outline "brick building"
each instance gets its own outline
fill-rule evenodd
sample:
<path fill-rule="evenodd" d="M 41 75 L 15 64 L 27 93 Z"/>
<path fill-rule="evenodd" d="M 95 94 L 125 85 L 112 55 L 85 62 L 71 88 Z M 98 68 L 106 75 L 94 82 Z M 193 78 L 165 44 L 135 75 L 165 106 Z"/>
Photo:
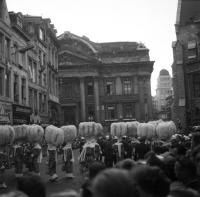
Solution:
<path fill-rule="evenodd" d="M 134 42 L 94 43 L 87 38 L 77 36 L 69 32 L 66 32 L 58 37 L 60 48 L 58 58 L 59 69 L 60 87 L 61 120 L 61 124 L 77 124 L 82 121 L 93 121 L 100 122 L 104 125 L 109 126 L 112 121 L 127 121 L 136 119 L 140 121 L 146 121 L 152 118 L 152 104 L 150 79 L 154 62 L 149 60 L 149 50 L 142 44 Z"/>
<path fill-rule="evenodd" d="M 200 39 L 200 1 L 196 0 L 179 0 L 178 3 L 177 15 L 176 26 L 175 24 L 177 40 L 172 44 L 174 57 L 174 61 L 172 66 L 173 74 L 174 103 L 173 114 L 174 119 L 178 119 L 181 121 L 183 128 L 185 128 L 194 124 L 200 124 L 200 49 L 199 45 Z"/>

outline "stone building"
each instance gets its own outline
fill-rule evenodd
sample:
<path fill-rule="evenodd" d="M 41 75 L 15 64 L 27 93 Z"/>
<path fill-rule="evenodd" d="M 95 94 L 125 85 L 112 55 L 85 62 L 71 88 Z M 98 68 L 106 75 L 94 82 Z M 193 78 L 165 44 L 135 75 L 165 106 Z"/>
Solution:
<path fill-rule="evenodd" d="M 50 19 L 44 19 L 40 17 L 31 16 L 20 13 L 8 12 L 7 6 L 5 0 L 1 0 L 0 3 L 0 123 L 22 124 L 23 123 L 58 123 L 59 102 L 58 97 L 58 71 L 57 44 L 56 31 L 54 27 L 51 23 Z"/>
<path fill-rule="evenodd" d="M 149 51 L 143 44 L 134 42 L 95 43 L 91 41 L 86 37 L 80 37 L 69 32 L 66 32 L 58 37 L 60 48 L 58 57 L 60 85 L 61 122 L 61 124 L 77 124 L 83 121 L 93 121 L 100 122 L 105 126 L 109 126 L 112 121 L 128 121 L 136 119 L 140 121 L 146 121 L 152 118 L 152 104 L 150 79 L 154 62 L 149 59 Z"/>
<path fill-rule="evenodd" d="M 158 118 L 167 119 L 168 119 L 166 108 L 166 103 L 167 105 L 166 99 L 168 96 L 172 94 L 172 88 L 171 77 L 169 73 L 166 69 L 162 69 L 159 74 L 157 81 L 156 98 L 155 97 L 156 103 L 156 107 L 158 114 Z"/>
<path fill-rule="evenodd" d="M 27 57 L 28 61 L 29 89 L 29 104 L 32 110 L 31 118 L 31 122 L 36 123 L 57 123 L 58 121 L 59 102 L 58 97 L 58 77 L 57 50 L 57 46 L 56 31 L 54 27 L 51 23 L 50 19 L 43 19 L 42 17 L 25 15 L 23 17 L 24 29 L 30 38 L 34 46 L 33 50 L 28 51 Z"/>
<path fill-rule="evenodd" d="M 10 81 L 10 76 L 8 77 L 9 73 L 10 75 L 11 59 L 10 51 L 11 49 L 11 42 L 12 32 L 10 24 L 10 19 L 8 13 L 7 6 L 5 0 L 1 0 L 0 3 L 0 124 L 5 123 L 11 123 L 12 121 L 12 108 L 13 94 L 10 88 L 11 80 Z"/>
<path fill-rule="evenodd" d="M 27 55 L 28 51 L 32 49 L 33 47 L 30 42 L 30 39 L 23 29 L 23 21 L 22 19 L 23 17 L 21 13 L 17 13 L 9 12 L 9 15 L 11 23 L 12 32 L 11 45 L 11 49 L 10 53 L 11 57 L 10 65 L 10 69 L 7 73 L 7 78 L 11 81 L 10 86 L 10 88 L 12 92 L 11 97 L 13 101 L 13 124 L 25 124 L 29 123 L 30 119 L 31 109 L 29 106 L 28 93 L 28 74 L 27 59 Z"/>
<path fill-rule="evenodd" d="M 172 66 L 173 74 L 174 103 L 173 113 L 175 119 L 180 120 L 183 128 L 196 124 L 200 124 L 200 50 L 199 46 L 200 38 L 200 1 L 196 0 L 179 0 L 178 3 L 177 16 L 175 28 L 176 28 L 176 32 L 177 40 L 172 44 L 174 57 L 174 61 Z"/>

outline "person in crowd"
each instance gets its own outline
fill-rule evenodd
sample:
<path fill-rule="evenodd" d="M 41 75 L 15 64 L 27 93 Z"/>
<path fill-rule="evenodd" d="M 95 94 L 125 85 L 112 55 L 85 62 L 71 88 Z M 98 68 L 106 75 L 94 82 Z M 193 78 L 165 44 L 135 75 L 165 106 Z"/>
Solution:
<path fill-rule="evenodd" d="M 170 182 L 168 178 L 161 169 L 157 167 L 153 167 L 145 165 L 140 165 L 136 167 L 131 171 L 131 176 L 133 184 L 134 185 L 136 185 L 139 192 L 140 197 L 165 197 L 169 194 L 170 188 Z"/>
<path fill-rule="evenodd" d="M 167 196 L 170 197 L 198 197 L 200 196 L 198 192 L 194 190 L 190 189 L 178 189 L 171 191 L 169 195 Z"/>
<path fill-rule="evenodd" d="M 129 175 L 127 171 L 125 170 L 124 170 L 113 168 L 109 169 L 107 169 L 98 174 L 95 178 L 92 185 L 93 196 L 96 197 L 138 197 L 138 193 L 136 189 L 137 188 L 133 186 Z"/>
<path fill-rule="evenodd" d="M 57 158 L 57 151 L 56 146 L 54 146 L 50 144 L 48 144 L 47 152 L 48 158 L 48 163 L 47 161 L 48 166 L 48 170 L 47 174 L 48 174 L 52 177 L 48 180 L 52 182 L 53 182 L 57 180 L 58 178 L 58 176 L 56 172 Z"/>
<path fill-rule="evenodd" d="M 200 145 L 198 146 L 197 146 L 193 149 L 192 154 L 192 158 L 195 164 L 198 177 L 200 177 Z"/>
<path fill-rule="evenodd" d="M 50 197 L 79 197 L 78 193 L 74 190 L 65 190 L 67 191 L 63 191 L 51 194 Z"/>
<path fill-rule="evenodd" d="M 4 148 L 5 147 L 0 147 L 0 189 L 6 189 L 7 187 L 6 183 L 5 182 L 5 171 L 7 163 L 7 159 L 6 154 Z"/>
<path fill-rule="evenodd" d="M 33 173 L 38 174 L 36 175 L 40 175 L 40 165 L 42 161 L 42 149 L 39 143 L 35 143 L 33 146 L 32 153 L 31 152 L 32 160 L 33 163 L 32 166 Z"/>
<path fill-rule="evenodd" d="M 117 168 L 126 170 L 130 170 L 137 165 L 135 161 L 129 158 L 128 158 L 126 159 L 125 159 L 121 161 L 118 162 L 116 166 Z"/>
<path fill-rule="evenodd" d="M 23 192 L 29 196 L 30 197 L 46 197 L 46 191 L 45 184 L 40 176 L 36 175 L 30 175 L 32 174 L 22 177 L 18 178 L 17 183 L 17 188 L 18 190 Z"/>
<path fill-rule="evenodd" d="M 81 197 L 92 197 L 92 190 L 91 188 L 92 182 L 97 175 L 99 173 L 105 169 L 105 165 L 101 162 L 95 161 L 89 166 L 89 176 L 85 181 L 81 188 Z"/>
<path fill-rule="evenodd" d="M 200 132 L 199 131 L 197 132 L 192 134 L 191 148 L 192 151 L 196 146 L 198 146 L 200 143 Z"/>
<path fill-rule="evenodd" d="M 146 144 L 145 143 L 145 138 L 139 138 L 140 143 L 136 144 L 135 149 L 135 151 L 134 158 L 135 156 L 134 160 L 137 160 L 135 161 L 142 159 L 144 159 L 145 154 L 149 151 L 150 151 L 150 149 L 148 145 Z"/>
<path fill-rule="evenodd" d="M 147 165 L 152 166 L 156 166 L 162 169 L 164 169 L 164 162 L 161 160 L 162 156 L 160 156 L 156 155 L 156 153 L 152 151 L 149 151 L 145 156 L 146 161 Z"/>
<path fill-rule="evenodd" d="M 20 177 L 23 176 L 23 169 L 24 155 L 24 151 L 23 146 L 21 142 L 16 142 L 14 146 L 13 147 L 13 156 L 14 160 L 15 174 L 16 177 Z"/>
<path fill-rule="evenodd" d="M 190 159 L 186 157 L 183 157 L 176 161 L 175 166 L 175 173 L 178 180 L 180 182 L 184 185 L 184 187 L 193 189 L 198 191 L 199 193 L 200 191 L 200 182 L 197 178 L 196 169 L 195 164 Z"/>
<path fill-rule="evenodd" d="M 74 178 L 73 172 L 73 168 L 74 158 L 72 147 L 70 143 L 67 143 L 63 148 L 63 165 L 62 169 L 66 174 L 66 178 Z"/>
<path fill-rule="evenodd" d="M 80 147 L 79 152 L 81 153 L 83 149 L 83 147 L 86 142 L 86 141 L 85 137 L 81 137 L 80 142 Z"/>
<path fill-rule="evenodd" d="M 112 155 L 113 157 L 113 149 L 112 147 L 113 143 L 110 136 L 106 136 L 105 150 L 104 155 L 105 159 L 105 163 L 106 167 L 112 167 L 113 165 L 113 160 Z"/>
<path fill-rule="evenodd" d="M 27 197 L 29 196 L 24 193 L 20 191 L 11 191 L 11 192 L 4 194 L 0 195 L 0 197 Z"/>

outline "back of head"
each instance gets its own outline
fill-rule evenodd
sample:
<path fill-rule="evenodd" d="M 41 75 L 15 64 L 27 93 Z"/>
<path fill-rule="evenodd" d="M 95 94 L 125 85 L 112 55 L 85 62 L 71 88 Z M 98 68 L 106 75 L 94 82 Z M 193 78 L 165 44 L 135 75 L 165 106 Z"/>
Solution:
<path fill-rule="evenodd" d="M 66 190 L 68 191 L 64 191 L 56 193 L 50 195 L 50 197 L 78 197 L 78 193 L 76 191 L 72 190 Z"/>
<path fill-rule="evenodd" d="M 46 192 L 45 185 L 40 176 L 34 175 L 27 175 L 27 176 L 19 178 L 17 182 L 18 186 L 18 190 L 22 191 L 30 197 L 44 197 L 46 196 Z"/>
<path fill-rule="evenodd" d="M 125 159 L 117 163 L 117 168 L 128 170 L 131 170 L 136 164 L 136 162 L 134 160 L 130 159 Z"/>
<path fill-rule="evenodd" d="M 171 191 L 169 197 L 199 197 L 199 193 L 197 191 L 190 189 L 179 189 Z"/>
<path fill-rule="evenodd" d="M 138 166 L 134 168 L 133 169 L 131 173 L 133 184 L 137 185 L 140 195 L 143 196 L 144 194 L 148 196 L 159 197 L 165 197 L 168 195 L 170 187 L 170 183 L 169 180 L 161 169 L 157 167 L 153 167 L 142 165 L 144 166 Z"/>
<path fill-rule="evenodd" d="M 103 163 L 96 161 L 92 163 L 89 167 L 89 178 L 92 179 L 100 172 L 105 169 L 105 165 Z"/>
<path fill-rule="evenodd" d="M 0 195 L 0 197 L 29 197 L 27 195 L 22 192 L 18 191 L 14 191 L 4 194 Z"/>
<path fill-rule="evenodd" d="M 131 196 L 137 197 L 137 194 L 132 185 L 131 182 L 130 178 L 127 171 L 119 169 L 115 169 L 113 168 L 111 169 L 107 169 L 98 174 L 96 178 L 94 179 L 92 187 L 93 191 L 94 197 L 133 197 Z"/>

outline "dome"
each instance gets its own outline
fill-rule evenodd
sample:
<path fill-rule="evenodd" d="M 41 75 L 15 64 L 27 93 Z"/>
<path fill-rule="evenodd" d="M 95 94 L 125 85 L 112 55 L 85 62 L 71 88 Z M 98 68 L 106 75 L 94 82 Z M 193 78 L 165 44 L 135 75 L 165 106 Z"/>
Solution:
<path fill-rule="evenodd" d="M 161 70 L 159 75 L 161 76 L 162 74 L 162 76 L 165 75 L 169 76 L 169 72 L 165 69 L 163 69 Z"/>

